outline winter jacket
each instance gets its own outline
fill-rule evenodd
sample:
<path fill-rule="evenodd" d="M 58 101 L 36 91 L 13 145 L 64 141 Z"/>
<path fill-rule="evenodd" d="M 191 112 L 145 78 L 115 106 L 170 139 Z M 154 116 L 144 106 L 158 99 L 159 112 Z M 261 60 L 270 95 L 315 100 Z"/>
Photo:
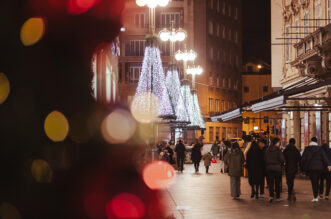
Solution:
<path fill-rule="evenodd" d="M 283 165 L 285 161 L 284 156 L 282 152 L 279 147 L 272 145 L 266 149 L 264 156 L 264 158 L 266 169 L 266 171 L 269 171 L 282 172 L 282 165 Z"/>
<path fill-rule="evenodd" d="M 310 145 L 306 147 L 302 156 L 301 164 L 303 171 L 307 171 L 316 170 L 324 171 L 327 167 L 331 165 L 331 162 L 328 160 L 326 155 L 323 149 L 314 142 L 313 141 Z"/>
<path fill-rule="evenodd" d="M 202 159 L 204 160 L 204 165 L 206 166 L 210 166 L 211 165 L 212 155 L 210 153 L 206 153 L 208 154 L 203 155 Z"/>
<path fill-rule="evenodd" d="M 185 145 L 181 143 L 180 143 L 176 145 L 175 152 L 177 153 L 177 157 L 185 157 L 185 153 L 186 149 L 185 150 Z"/>
<path fill-rule="evenodd" d="M 211 148 L 211 151 L 213 155 L 217 155 L 219 153 L 220 149 L 220 144 L 219 146 L 218 142 L 214 142 Z"/>
<path fill-rule="evenodd" d="M 323 147 L 322 145 L 322 148 L 326 156 L 331 163 L 331 150 L 328 145 L 324 145 Z"/>
<path fill-rule="evenodd" d="M 286 174 L 296 174 L 298 171 L 298 166 L 300 162 L 301 158 L 301 155 L 299 151 L 294 145 L 290 144 L 289 144 L 283 152 L 285 160 L 285 164 Z"/>
<path fill-rule="evenodd" d="M 265 167 L 264 160 L 264 151 L 258 148 L 257 150 L 253 150 L 251 149 L 247 152 L 246 167 L 248 171 L 249 183 L 251 185 L 262 184 L 264 179 L 264 165 Z"/>
<path fill-rule="evenodd" d="M 225 156 L 224 160 L 226 165 L 228 165 L 229 172 L 229 176 L 238 177 L 242 176 L 243 174 L 242 168 L 245 160 L 244 159 L 244 155 L 242 151 L 239 148 L 227 153 Z"/>
<path fill-rule="evenodd" d="M 192 162 L 197 163 L 199 163 L 201 160 L 202 156 L 201 151 L 200 144 L 196 144 L 192 149 L 191 158 Z"/>

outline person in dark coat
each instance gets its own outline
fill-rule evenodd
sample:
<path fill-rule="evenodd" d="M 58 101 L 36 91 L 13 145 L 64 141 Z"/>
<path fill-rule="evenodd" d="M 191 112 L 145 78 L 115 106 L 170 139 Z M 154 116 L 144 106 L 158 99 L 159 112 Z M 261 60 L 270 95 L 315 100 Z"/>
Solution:
<path fill-rule="evenodd" d="M 274 190 L 276 190 L 276 199 L 277 201 L 281 201 L 280 192 L 281 188 L 282 166 L 283 165 L 285 161 L 284 156 L 281 150 L 280 149 L 280 139 L 278 138 L 274 138 L 272 142 L 272 145 L 267 148 L 264 155 L 264 159 L 266 167 L 267 178 L 270 196 L 269 200 L 271 203 L 274 199 Z"/>
<path fill-rule="evenodd" d="M 174 153 L 172 147 L 171 149 L 170 144 L 167 144 L 167 145 L 166 149 L 169 155 L 169 162 L 170 164 L 174 164 L 174 161 L 173 157 Z"/>
<path fill-rule="evenodd" d="M 183 171 L 185 156 L 185 150 L 186 152 L 185 146 L 182 142 L 182 140 L 179 140 L 177 144 L 176 145 L 175 151 L 177 156 L 177 163 L 178 171 L 184 172 Z"/>
<path fill-rule="evenodd" d="M 253 142 L 251 147 L 249 151 L 247 152 L 246 167 L 248 171 L 249 183 L 252 189 L 251 198 L 255 197 L 257 200 L 259 196 L 258 197 L 259 186 L 263 184 L 264 176 L 264 156 L 263 152 L 259 147 L 257 142 Z"/>
<path fill-rule="evenodd" d="M 291 201 L 295 201 L 295 197 L 293 191 L 295 175 L 297 174 L 298 170 L 298 166 L 300 162 L 301 158 L 301 155 L 298 149 L 296 148 L 295 144 L 295 140 L 296 139 L 292 138 L 289 141 L 289 143 L 286 148 L 283 152 L 285 160 L 286 180 L 288 188 L 288 200 Z"/>
<path fill-rule="evenodd" d="M 326 179 L 326 187 L 325 196 L 325 200 L 329 200 L 329 196 L 331 184 L 331 172 L 330 172 L 326 169 L 322 174 L 321 178 L 320 179 L 320 191 L 319 189 L 320 194 L 320 198 L 323 198 L 324 188 L 324 182 Z M 326 156 L 330 163 L 331 161 L 331 150 L 328 144 L 324 144 L 321 146 L 326 155 Z"/>
<path fill-rule="evenodd" d="M 194 164 L 196 174 L 198 171 L 199 173 L 199 166 L 202 156 L 201 151 L 201 147 L 202 147 L 200 143 L 198 142 L 197 142 L 192 149 L 191 158 L 191 159 Z"/>
<path fill-rule="evenodd" d="M 324 172 L 326 168 L 331 169 L 331 162 L 328 160 L 324 151 L 321 147 L 318 146 L 317 139 L 318 138 L 314 137 L 311 140 L 310 144 L 306 148 L 303 153 L 301 163 L 303 171 L 310 177 L 314 196 L 312 202 L 318 202 L 319 181 L 323 172 Z"/>
<path fill-rule="evenodd" d="M 265 162 L 263 162 L 263 180 L 261 185 L 259 186 L 260 190 L 260 196 L 258 197 L 264 198 L 264 193 L 265 195 L 264 191 L 265 183 L 266 179 L 265 181 L 267 174 L 266 176 Z M 263 138 L 258 141 L 259 150 L 260 149 L 262 152 L 264 157 L 265 152 L 268 147 L 268 141 L 265 139 Z"/>

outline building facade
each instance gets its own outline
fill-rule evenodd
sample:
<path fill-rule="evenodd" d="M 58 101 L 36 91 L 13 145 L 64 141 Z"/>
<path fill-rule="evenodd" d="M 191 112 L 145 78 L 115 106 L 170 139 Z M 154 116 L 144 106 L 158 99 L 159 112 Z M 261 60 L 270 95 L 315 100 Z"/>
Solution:
<path fill-rule="evenodd" d="M 192 49 L 197 52 L 198 56 L 194 64 L 202 66 L 204 70 L 203 74 L 196 77 L 195 87 L 206 127 L 204 134 L 206 142 L 211 142 L 215 140 L 216 136 L 223 138 L 229 138 L 241 135 L 241 123 L 212 123 L 209 115 L 220 112 L 225 111 L 241 103 L 241 86 L 240 82 L 241 76 L 241 0 L 172 0 L 167 7 L 156 7 L 156 33 L 165 28 L 170 28 L 173 20 L 175 28 L 183 28 L 187 33 L 188 37 L 186 41 L 182 43 L 175 43 L 176 50 L 181 49 L 182 51 L 185 45 L 187 49 Z M 119 58 L 119 75 L 118 79 L 119 83 L 119 99 L 122 104 L 130 104 L 134 96 L 141 69 L 145 45 L 145 37 L 149 32 L 149 12 L 147 7 L 138 7 L 134 0 L 126 0 L 126 4 L 123 17 L 123 26 L 126 31 L 121 33 L 120 38 L 121 55 Z M 159 42 L 163 64 L 163 68 L 166 69 L 171 59 L 170 54 L 170 43 Z M 182 63 L 177 63 L 180 68 L 180 77 L 183 77 Z M 200 132 L 195 134 L 200 137 Z"/>
<path fill-rule="evenodd" d="M 273 86 L 282 89 L 284 98 L 281 104 L 284 110 L 282 114 L 282 135 L 283 141 L 287 141 L 293 137 L 298 141 L 297 145 L 302 149 L 307 146 L 311 137 L 316 136 L 320 143 L 330 143 L 331 138 L 330 131 L 331 118 L 330 109 L 330 99 L 331 47 L 331 1 L 327 0 L 271 0 L 272 21 L 272 74 Z"/>
<path fill-rule="evenodd" d="M 271 85 L 271 72 L 266 67 L 262 65 L 258 62 L 248 62 L 243 66 L 242 81 L 242 104 L 244 105 L 250 102 L 268 95 L 272 94 L 274 91 Z M 242 125 L 242 130 L 247 134 L 254 132 L 262 135 L 268 132 L 274 136 L 280 135 L 281 115 L 276 112 L 260 112 L 256 113 L 249 111 L 247 111 L 242 113 L 243 120 Z"/>

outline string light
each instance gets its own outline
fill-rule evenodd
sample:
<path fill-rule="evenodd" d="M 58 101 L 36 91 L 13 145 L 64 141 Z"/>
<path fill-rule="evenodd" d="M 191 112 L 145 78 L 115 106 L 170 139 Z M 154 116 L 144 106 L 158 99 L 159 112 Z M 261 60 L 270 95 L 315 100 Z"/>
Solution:
<path fill-rule="evenodd" d="M 180 86 L 180 81 L 178 75 L 178 71 L 175 69 L 170 69 L 167 71 L 166 82 L 166 86 L 168 90 L 170 97 L 171 102 L 175 112 L 177 118 L 176 119 L 177 122 L 190 122 L 190 120 L 186 107 L 185 107 L 183 98 L 181 93 Z"/>
<path fill-rule="evenodd" d="M 190 122 L 189 126 L 198 126 L 199 122 L 198 121 L 195 117 L 194 108 L 193 98 L 191 92 L 190 86 L 184 80 L 184 82 L 181 88 L 181 93 L 183 97 L 184 104 L 186 107 L 189 117 L 191 124 Z"/>
<path fill-rule="evenodd" d="M 157 97 L 159 101 L 158 116 L 174 116 L 174 112 L 172 107 L 167 89 L 165 84 L 165 80 L 160 53 L 160 50 L 156 47 L 150 46 L 145 47 L 145 53 L 141 72 L 136 92 L 135 97 L 141 96 L 144 93 L 149 93 L 149 92 L 153 94 Z M 152 107 L 144 102 L 137 103 L 140 107 L 144 107 L 147 112 Z"/>
<path fill-rule="evenodd" d="M 196 90 L 194 90 L 192 91 L 193 101 L 193 105 L 194 109 L 193 111 L 195 115 L 194 114 L 195 121 L 196 119 L 197 125 L 201 128 L 205 128 L 205 126 L 204 121 L 202 116 L 201 111 L 199 104 L 197 95 Z"/>

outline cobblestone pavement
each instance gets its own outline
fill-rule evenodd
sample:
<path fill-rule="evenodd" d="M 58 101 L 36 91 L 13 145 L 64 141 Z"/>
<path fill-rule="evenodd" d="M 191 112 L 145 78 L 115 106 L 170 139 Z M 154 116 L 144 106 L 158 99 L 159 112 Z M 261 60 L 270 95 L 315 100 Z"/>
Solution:
<path fill-rule="evenodd" d="M 310 182 L 306 179 L 296 179 L 295 184 L 295 189 L 297 192 L 297 203 L 288 203 L 287 199 L 287 188 L 285 178 L 283 180 L 283 189 L 282 197 L 284 200 L 280 202 L 269 203 L 267 198 L 256 200 L 250 198 L 250 189 L 247 178 L 242 178 L 242 193 L 241 200 L 232 200 L 230 196 L 230 190 L 229 175 L 219 173 L 219 164 L 212 164 L 209 175 L 205 174 L 205 168 L 201 161 L 200 173 L 195 174 L 193 165 L 185 165 L 185 169 L 183 173 L 176 173 L 176 183 L 166 192 L 169 199 L 168 203 L 170 210 L 176 218 L 199 219 L 218 219 L 223 218 L 228 219 L 248 219 L 276 218 L 283 219 L 287 218 L 296 219 L 317 219 L 331 218 L 331 201 L 320 200 L 318 203 L 311 203 L 312 195 Z"/>

